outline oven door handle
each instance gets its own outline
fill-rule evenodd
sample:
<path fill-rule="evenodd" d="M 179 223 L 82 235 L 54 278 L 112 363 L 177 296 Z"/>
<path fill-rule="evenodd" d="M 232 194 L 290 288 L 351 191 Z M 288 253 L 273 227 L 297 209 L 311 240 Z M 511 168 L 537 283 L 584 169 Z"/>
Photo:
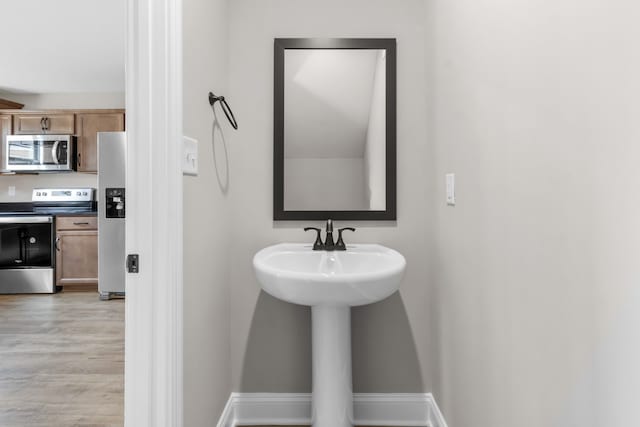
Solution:
<path fill-rule="evenodd" d="M 52 156 L 54 164 L 59 165 L 58 153 L 59 143 L 60 145 L 60 140 L 56 140 L 53 145 L 52 150 Z"/>
<path fill-rule="evenodd" d="M 53 217 L 49 216 L 34 216 L 32 217 L 28 216 L 23 217 L 0 217 L 0 224 L 25 224 L 48 223 L 53 223 Z"/>

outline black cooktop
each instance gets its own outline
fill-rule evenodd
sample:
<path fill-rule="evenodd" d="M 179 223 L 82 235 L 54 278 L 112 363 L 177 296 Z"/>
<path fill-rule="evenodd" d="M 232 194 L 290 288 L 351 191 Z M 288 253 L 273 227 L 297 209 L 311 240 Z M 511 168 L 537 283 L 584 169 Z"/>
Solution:
<path fill-rule="evenodd" d="M 27 203 L 0 203 L 0 216 L 10 216 L 14 215 L 18 216 L 29 215 L 50 215 L 73 214 L 93 214 L 97 213 L 97 202 L 65 202 L 67 203 L 55 204 Z"/>

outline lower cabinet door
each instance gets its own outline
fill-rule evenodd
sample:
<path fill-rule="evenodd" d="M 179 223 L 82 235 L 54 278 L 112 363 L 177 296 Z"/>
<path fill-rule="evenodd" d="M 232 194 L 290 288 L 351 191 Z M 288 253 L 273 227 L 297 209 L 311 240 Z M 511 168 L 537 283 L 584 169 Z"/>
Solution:
<path fill-rule="evenodd" d="M 77 288 L 97 289 L 98 277 L 98 234 L 97 230 L 71 230 L 69 231 L 58 231 L 56 238 L 56 285 L 68 288 L 79 287 Z"/>

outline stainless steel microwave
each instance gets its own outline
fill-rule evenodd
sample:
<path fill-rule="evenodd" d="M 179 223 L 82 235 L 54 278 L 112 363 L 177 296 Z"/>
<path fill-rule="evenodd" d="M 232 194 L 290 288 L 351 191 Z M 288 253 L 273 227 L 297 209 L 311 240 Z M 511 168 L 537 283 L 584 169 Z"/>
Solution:
<path fill-rule="evenodd" d="M 4 170 L 8 171 L 23 172 L 55 172 L 74 171 L 76 166 L 75 157 L 76 140 L 74 136 L 68 135 L 7 135 L 4 148 Z"/>

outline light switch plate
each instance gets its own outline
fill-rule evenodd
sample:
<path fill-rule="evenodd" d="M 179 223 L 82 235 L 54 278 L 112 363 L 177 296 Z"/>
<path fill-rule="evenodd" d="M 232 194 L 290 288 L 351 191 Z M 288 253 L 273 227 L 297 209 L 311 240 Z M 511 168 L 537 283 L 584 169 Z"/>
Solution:
<path fill-rule="evenodd" d="M 455 195 L 455 174 L 449 172 L 446 176 L 446 203 L 451 206 L 455 206 L 456 202 Z"/>
<path fill-rule="evenodd" d="M 14 186 L 8 186 L 8 196 L 13 197 L 16 195 L 16 187 Z"/>
<path fill-rule="evenodd" d="M 198 174 L 198 140 L 185 136 L 183 136 L 183 148 L 182 167 L 184 175 L 192 175 L 194 176 Z"/>

